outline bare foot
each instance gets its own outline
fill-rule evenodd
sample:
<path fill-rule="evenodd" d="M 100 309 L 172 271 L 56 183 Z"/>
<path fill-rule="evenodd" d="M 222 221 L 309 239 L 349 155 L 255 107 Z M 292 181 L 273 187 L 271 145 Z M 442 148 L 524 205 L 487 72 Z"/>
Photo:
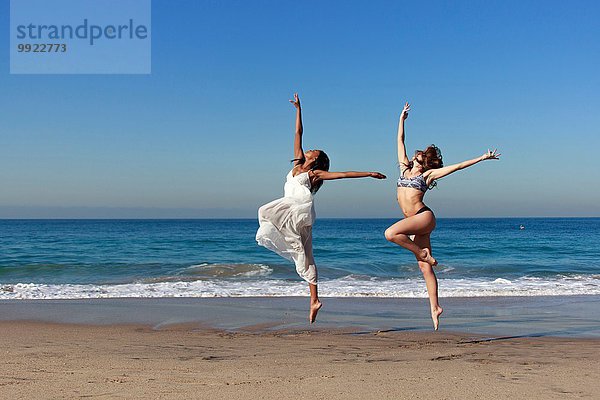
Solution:
<path fill-rule="evenodd" d="M 437 332 L 439 325 L 439 318 L 443 312 L 443 308 L 440 306 L 435 307 L 437 308 L 432 308 L 431 313 L 432 318 L 434 326 L 434 330 L 436 330 Z"/>
<path fill-rule="evenodd" d="M 424 248 L 421 252 L 420 256 L 418 257 L 419 261 L 422 261 L 434 266 L 438 264 L 437 260 L 432 256 L 429 250 L 430 249 Z"/>
<path fill-rule="evenodd" d="M 309 320 L 311 324 L 315 322 L 318 312 L 322 306 L 321 302 L 317 300 L 317 301 L 311 303 L 310 307 Z"/>

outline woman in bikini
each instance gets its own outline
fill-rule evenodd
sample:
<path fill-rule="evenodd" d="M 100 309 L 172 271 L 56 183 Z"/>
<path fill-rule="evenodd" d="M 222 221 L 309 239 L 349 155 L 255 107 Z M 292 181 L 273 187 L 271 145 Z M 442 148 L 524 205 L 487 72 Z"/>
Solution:
<path fill-rule="evenodd" d="M 405 248 L 413 253 L 423 274 L 428 292 L 434 329 L 438 329 L 440 317 L 443 311 L 438 301 L 438 283 L 433 268 L 437 263 L 431 252 L 430 234 L 435 229 L 436 219 L 432 210 L 424 204 L 423 199 L 426 191 L 436 185 L 436 181 L 452 173 L 476 164 L 481 161 L 498 159 L 500 155 L 495 150 L 487 152 L 479 157 L 459 163 L 444 167 L 440 150 L 434 144 L 423 150 L 417 150 L 412 158 L 408 158 L 405 147 L 405 135 L 404 124 L 410 110 L 410 104 L 406 103 L 401 113 L 398 129 L 397 139 L 400 174 L 397 184 L 397 200 L 405 218 L 389 227 L 385 232 L 386 239 Z"/>

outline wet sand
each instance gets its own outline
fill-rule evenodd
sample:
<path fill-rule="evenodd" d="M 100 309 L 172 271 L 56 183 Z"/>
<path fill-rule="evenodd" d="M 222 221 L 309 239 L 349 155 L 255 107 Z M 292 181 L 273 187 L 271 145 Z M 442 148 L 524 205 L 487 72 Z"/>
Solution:
<path fill-rule="evenodd" d="M 385 298 L 322 298 L 324 305 L 318 317 L 318 323 L 311 326 L 307 325 L 308 309 L 308 297 L 259 297 L 247 298 L 119 298 L 64 300 L 0 300 L 0 321 L 28 320 L 46 322 L 102 325 L 111 324 L 127 324 L 148 325 L 156 328 L 176 324 L 197 324 L 225 330 L 237 330 L 259 325 L 265 330 L 310 329 L 330 329 L 349 328 L 366 331 L 389 330 L 430 332 L 432 328 L 427 299 Z M 443 298 L 441 303 L 445 309 L 441 323 L 442 332 L 456 332 L 494 336 L 547 336 L 600 338 L 600 296 L 546 296 L 540 297 L 509 297 Z"/>

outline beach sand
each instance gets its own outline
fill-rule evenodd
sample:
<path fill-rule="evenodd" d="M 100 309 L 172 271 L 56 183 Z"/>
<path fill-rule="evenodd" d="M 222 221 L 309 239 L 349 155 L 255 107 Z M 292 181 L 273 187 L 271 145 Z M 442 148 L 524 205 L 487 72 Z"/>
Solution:
<path fill-rule="evenodd" d="M 198 327 L 198 324 L 170 326 L 159 329 L 141 325 L 89 325 L 18 321 L 0 321 L 2 344 L 2 371 L 0 375 L 0 398 L 66 398 L 239 399 L 429 399 L 495 399 L 516 398 L 541 399 L 598 398 L 600 382 L 600 339 L 536 338 L 488 338 L 442 332 L 358 332 L 342 329 L 310 331 L 296 330 L 265 331 L 260 325 L 233 332 Z"/>
<path fill-rule="evenodd" d="M 0 375 L 0 399 L 140 398 L 159 399 L 378 399 L 541 399 L 598 398 L 600 382 L 600 296 L 565 296 L 530 298 L 446 298 L 441 331 L 432 332 L 426 299 L 342 298 L 324 298 L 325 305 L 316 324 L 306 323 L 308 298 L 195 298 L 40 300 L 0 300 L 0 328 L 2 363 Z"/>

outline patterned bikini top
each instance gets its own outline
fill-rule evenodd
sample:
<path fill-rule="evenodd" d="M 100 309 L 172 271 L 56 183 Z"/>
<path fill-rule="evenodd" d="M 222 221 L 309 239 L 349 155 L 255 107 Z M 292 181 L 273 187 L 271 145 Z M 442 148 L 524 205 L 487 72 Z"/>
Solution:
<path fill-rule="evenodd" d="M 427 192 L 428 186 L 422 174 L 415 177 L 408 178 L 404 176 L 404 172 L 402 170 L 400 176 L 397 182 L 397 187 L 409 187 L 415 189 L 421 190 L 423 192 Z"/>

